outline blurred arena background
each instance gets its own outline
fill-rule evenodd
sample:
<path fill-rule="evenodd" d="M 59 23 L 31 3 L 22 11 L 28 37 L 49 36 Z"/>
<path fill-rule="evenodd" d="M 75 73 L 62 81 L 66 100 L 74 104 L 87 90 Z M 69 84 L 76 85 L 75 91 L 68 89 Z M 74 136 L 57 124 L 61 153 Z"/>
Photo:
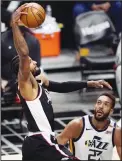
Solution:
<path fill-rule="evenodd" d="M 116 96 L 116 105 L 113 113 L 111 117 L 114 121 L 118 122 L 118 125 L 121 126 L 121 42 L 122 22 L 119 21 L 122 19 L 121 11 L 122 7 L 122 1 L 115 1 L 111 2 L 111 8 L 105 12 L 97 11 L 93 13 L 92 6 L 91 8 L 93 2 L 75 1 L 70 2 L 70 1 L 63 2 L 59 1 L 35 1 L 44 7 L 46 11 L 46 19 L 43 26 L 38 29 L 28 30 L 22 29 L 26 36 L 33 59 L 37 60 L 39 66 L 44 72 L 50 80 L 58 81 L 58 82 L 71 80 L 72 81 L 91 80 L 104 79 L 110 83 L 113 88 L 113 92 Z M 21 160 L 21 148 L 23 140 L 27 132 L 26 121 L 22 114 L 21 103 L 16 94 L 16 87 L 14 86 L 15 80 L 10 70 L 10 61 L 14 55 L 15 51 L 12 41 L 10 22 L 10 18 L 12 13 L 17 7 L 26 2 L 27 1 L 1 1 L 1 56 L 2 57 L 1 64 L 1 75 L 2 79 L 1 96 L 1 114 L 2 118 L 1 123 L 1 148 L 2 160 Z M 93 114 L 94 104 L 98 95 L 102 92 L 108 89 L 94 89 L 92 90 L 84 90 L 65 94 L 51 93 L 52 100 L 55 114 L 55 132 L 59 134 L 69 121 L 75 118 L 88 114 Z M 119 160 L 115 149 L 114 148 L 113 156 L 113 160 Z M 38 49 L 33 48 L 31 44 L 31 43 L 38 45 Z M 26 35 L 26 32 L 32 33 L 33 37 Z M 92 35 L 88 40 L 88 35 Z M 37 49 L 38 55 L 35 54 Z M 90 26 L 92 20 L 93 25 Z M 113 17 L 113 12 L 116 13 Z M 35 39 L 39 41 L 36 43 Z M 101 0 L 99 3 L 103 3 Z M 99 16 L 104 18 L 99 18 Z"/>

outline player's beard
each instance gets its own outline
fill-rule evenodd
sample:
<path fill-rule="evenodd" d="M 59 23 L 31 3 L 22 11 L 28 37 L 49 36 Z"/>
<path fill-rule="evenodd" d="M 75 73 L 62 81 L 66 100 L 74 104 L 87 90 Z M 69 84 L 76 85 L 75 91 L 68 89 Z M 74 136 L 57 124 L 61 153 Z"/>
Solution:
<path fill-rule="evenodd" d="M 101 117 L 98 117 L 97 114 L 96 109 L 94 112 L 94 116 L 97 121 L 101 122 L 107 120 L 107 119 L 109 116 L 110 112 L 109 112 L 105 114 Z"/>
<path fill-rule="evenodd" d="M 33 72 L 32 73 L 34 77 L 38 76 L 41 72 L 40 68 L 37 67 L 35 71 Z"/>
<path fill-rule="evenodd" d="M 41 79 L 39 80 L 36 79 L 37 76 L 40 75 L 41 71 L 41 69 L 37 67 L 35 71 L 35 72 L 32 73 L 38 83 L 41 83 Z"/>

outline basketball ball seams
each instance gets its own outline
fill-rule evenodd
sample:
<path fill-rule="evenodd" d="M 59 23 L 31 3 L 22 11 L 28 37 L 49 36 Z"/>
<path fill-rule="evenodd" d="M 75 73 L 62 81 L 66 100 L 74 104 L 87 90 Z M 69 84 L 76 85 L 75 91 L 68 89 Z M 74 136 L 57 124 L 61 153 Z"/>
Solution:
<path fill-rule="evenodd" d="M 38 12 L 40 12 L 42 17 L 44 18 L 46 16 L 42 16 L 45 15 L 43 13 L 45 12 L 43 8 L 42 8 L 44 12 L 43 12 L 37 8 L 33 6 L 31 7 L 35 8 Z"/>
<path fill-rule="evenodd" d="M 36 18 L 36 17 L 33 12 L 32 7 L 32 5 L 30 8 L 33 15 L 39 27 L 39 24 Z"/>
<path fill-rule="evenodd" d="M 42 20 L 40 21 L 43 22 L 42 19 L 43 18 L 41 14 L 40 15 L 38 11 L 37 13 L 35 14 L 39 16 L 38 17 Z"/>
<path fill-rule="evenodd" d="M 43 16 L 43 12 L 34 7 L 32 8 L 36 9 L 39 13 L 40 11 L 42 18 L 45 18 L 45 16 Z M 41 18 L 39 15 L 38 16 Z"/>
<path fill-rule="evenodd" d="M 30 3 L 27 8 L 24 9 L 23 12 L 27 12 L 29 14 L 25 15 L 21 15 L 20 19 L 23 23 L 24 24 L 29 28 L 36 28 L 38 27 L 44 22 L 45 18 L 45 12 L 44 8 L 40 5 L 36 3 Z"/>
<path fill-rule="evenodd" d="M 38 10 L 43 13 L 46 11 L 42 8 L 44 7 L 41 7 L 41 10 L 37 8 L 33 5 L 32 6 L 32 7 Z M 42 10 L 44 11 L 41 11 Z"/>

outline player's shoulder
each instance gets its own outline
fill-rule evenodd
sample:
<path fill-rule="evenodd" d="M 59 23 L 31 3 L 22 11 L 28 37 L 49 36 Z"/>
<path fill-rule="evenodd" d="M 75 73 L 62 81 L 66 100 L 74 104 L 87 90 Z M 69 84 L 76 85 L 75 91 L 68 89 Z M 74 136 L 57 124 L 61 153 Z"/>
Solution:
<path fill-rule="evenodd" d="M 112 128 L 116 128 L 117 126 L 117 125 L 116 121 L 112 120 L 113 119 L 108 119 L 109 123 L 109 125 L 108 126 Z"/>
<path fill-rule="evenodd" d="M 109 125 L 109 127 L 111 127 L 115 129 L 115 134 L 122 133 L 122 127 L 117 124 L 118 123 L 112 120 L 109 121 L 111 121 Z"/>
<path fill-rule="evenodd" d="M 71 121 L 70 124 L 72 126 L 75 128 L 79 128 L 83 126 L 83 121 L 81 116 L 80 118 L 76 118 Z"/>

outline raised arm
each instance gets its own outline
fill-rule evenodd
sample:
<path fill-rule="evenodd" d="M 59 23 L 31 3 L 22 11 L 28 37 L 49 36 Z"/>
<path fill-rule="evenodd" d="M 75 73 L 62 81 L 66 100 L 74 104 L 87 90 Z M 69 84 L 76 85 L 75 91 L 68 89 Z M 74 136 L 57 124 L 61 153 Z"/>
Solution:
<path fill-rule="evenodd" d="M 57 140 L 58 144 L 65 145 L 69 140 L 75 138 L 73 139 L 77 139 L 79 136 L 81 132 L 83 126 L 82 119 L 75 119 L 70 122 L 69 123 L 61 133 L 57 135 Z"/>
<path fill-rule="evenodd" d="M 13 36 L 14 44 L 17 52 L 19 56 L 19 65 L 18 82 L 19 86 L 21 95 L 26 99 L 29 100 L 33 100 L 37 95 L 38 90 L 37 92 L 38 87 L 37 83 L 30 70 L 30 63 L 29 50 L 26 42 L 18 26 L 18 22 L 19 24 L 21 14 L 28 14 L 21 11 L 27 7 L 27 4 L 24 4 L 15 11 L 12 15 L 11 26 L 12 26 Z"/>
<path fill-rule="evenodd" d="M 114 143 L 116 147 L 118 155 L 119 155 L 120 160 L 122 160 L 122 152 L 121 154 L 122 148 L 122 129 L 117 127 L 115 130 L 114 139 Z"/>

